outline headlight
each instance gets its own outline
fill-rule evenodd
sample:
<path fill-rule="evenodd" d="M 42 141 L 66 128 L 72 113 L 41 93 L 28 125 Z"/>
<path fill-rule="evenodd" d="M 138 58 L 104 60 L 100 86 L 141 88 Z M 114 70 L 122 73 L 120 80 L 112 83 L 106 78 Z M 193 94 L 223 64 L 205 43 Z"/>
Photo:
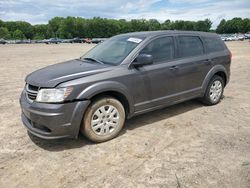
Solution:
<path fill-rule="evenodd" d="M 71 93 L 73 89 L 72 87 L 68 87 L 68 88 L 49 89 L 40 89 L 38 92 L 36 99 L 37 102 L 52 103 L 60 102 L 64 101 L 67 97 Z"/>

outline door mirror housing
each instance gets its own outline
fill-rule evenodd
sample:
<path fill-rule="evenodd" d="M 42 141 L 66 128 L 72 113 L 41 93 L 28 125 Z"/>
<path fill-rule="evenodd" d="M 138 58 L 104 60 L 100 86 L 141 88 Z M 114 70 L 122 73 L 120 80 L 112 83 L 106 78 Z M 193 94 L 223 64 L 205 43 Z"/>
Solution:
<path fill-rule="evenodd" d="M 139 54 L 134 61 L 133 64 L 135 67 L 147 65 L 153 64 L 153 56 L 149 54 Z"/>

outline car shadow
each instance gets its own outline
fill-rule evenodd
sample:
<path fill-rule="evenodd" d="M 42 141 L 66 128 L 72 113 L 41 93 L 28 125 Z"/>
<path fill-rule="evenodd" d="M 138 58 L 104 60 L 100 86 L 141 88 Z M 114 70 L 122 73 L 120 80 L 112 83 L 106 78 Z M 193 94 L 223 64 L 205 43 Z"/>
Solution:
<path fill-rule="evenodd" d="M 193 100 L 178 104 L 168 107 L 150 112 L 134 117 L 131 119 L 127 120 L 123 129 L 120 135 L 124 134 L 128 131 L 126 130 L 131 130 L 150 124 L 175 116 L 177 116 L 186 112 L 193 110 L 197 108 L 204 107 L 202 103 L 197 100 Z M 28 132 L 28 134 L 30 138 L 33 142 L 35 144 L 41 148 L 46 150 L 56 152 L 70 149 L 79 148 L 83 147 L 87 145 L 94 145 L 96 144 L 88 140 L 83 136 L 80 133 L 78 139 L 65 139 L 45 140 L 32 135 L 32 134 Z"/>
<path fill-rule="evenodd" d="M 122 134 L 126 133 L 127 130 L 131 130 L 150 124 L 163 120 L 185 113 L 198 108 L 205 107 L 199 100 L 196 99 L 181 103 L 171 106 L 160 109 L 154 111 L 148 112 L 144 114 L 136 116 L 128 120 L 127 121 L 122 132 L 120 133 Z"/>

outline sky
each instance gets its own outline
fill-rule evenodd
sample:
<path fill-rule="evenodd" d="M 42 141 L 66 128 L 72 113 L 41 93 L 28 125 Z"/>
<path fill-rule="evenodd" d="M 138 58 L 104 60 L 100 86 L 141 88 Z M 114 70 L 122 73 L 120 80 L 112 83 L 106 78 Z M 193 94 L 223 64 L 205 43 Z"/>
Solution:
<path fill-rule="evenodd" d="M 168 19 L 173 20 L 188 20 L 193 21 L 202 20 L 209 18 L 213 23 L 212 28 L 216 28 L 221 19 L 231 19 L 234 17 L 250 18 L 250 0 L 105 0 L 31 0 L 0 0 L 0 19 L 6 21 L 16 21 L 20 20 L 29 22 L 32 24 L 40 24 L 47 23 L 52 17 L 59 16 L 65 17 L 70 16 L 74 16 L 87 18 L 98 17 L 118 19 L 125 19 L 129 20 L 134 19 L 156 19 L 161 22 L 163 22 Z"/>

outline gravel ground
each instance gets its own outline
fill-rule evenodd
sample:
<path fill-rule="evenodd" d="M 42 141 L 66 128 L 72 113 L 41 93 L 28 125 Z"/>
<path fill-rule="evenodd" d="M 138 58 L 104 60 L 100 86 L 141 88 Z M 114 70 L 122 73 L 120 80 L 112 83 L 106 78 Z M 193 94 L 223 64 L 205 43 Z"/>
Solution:
<path fill-rule="evenodd" d="M 24 79 L 27 74 L 39 68 L 62 61 L 79 57 L 93 45 L 73 44 L 45 45 L 41 44 L 23 45 L 0 45 L 0 52 L 0 144 L 0 187 L 89 187 L 182 187 L 227 187 L 238 188 L 250 187 L 250 53 L 250 44 L 247 40 L 243 42 L 232 42 L 226 43 L 233 54 L 231 81 L 225 90 L 224 97 L 221 103 L 215 106 L 207 107 L 194 100 L 136 117 L 126 122 L 126 126 L 120 136 L 106 143 L 96 144 L 91 143 L 82 136 L 77 140 L 66 139 L 60 140 L 43 140 L 28 134 L 21 122 L 20 115 L 19 96 L 24 86 Z"/>

